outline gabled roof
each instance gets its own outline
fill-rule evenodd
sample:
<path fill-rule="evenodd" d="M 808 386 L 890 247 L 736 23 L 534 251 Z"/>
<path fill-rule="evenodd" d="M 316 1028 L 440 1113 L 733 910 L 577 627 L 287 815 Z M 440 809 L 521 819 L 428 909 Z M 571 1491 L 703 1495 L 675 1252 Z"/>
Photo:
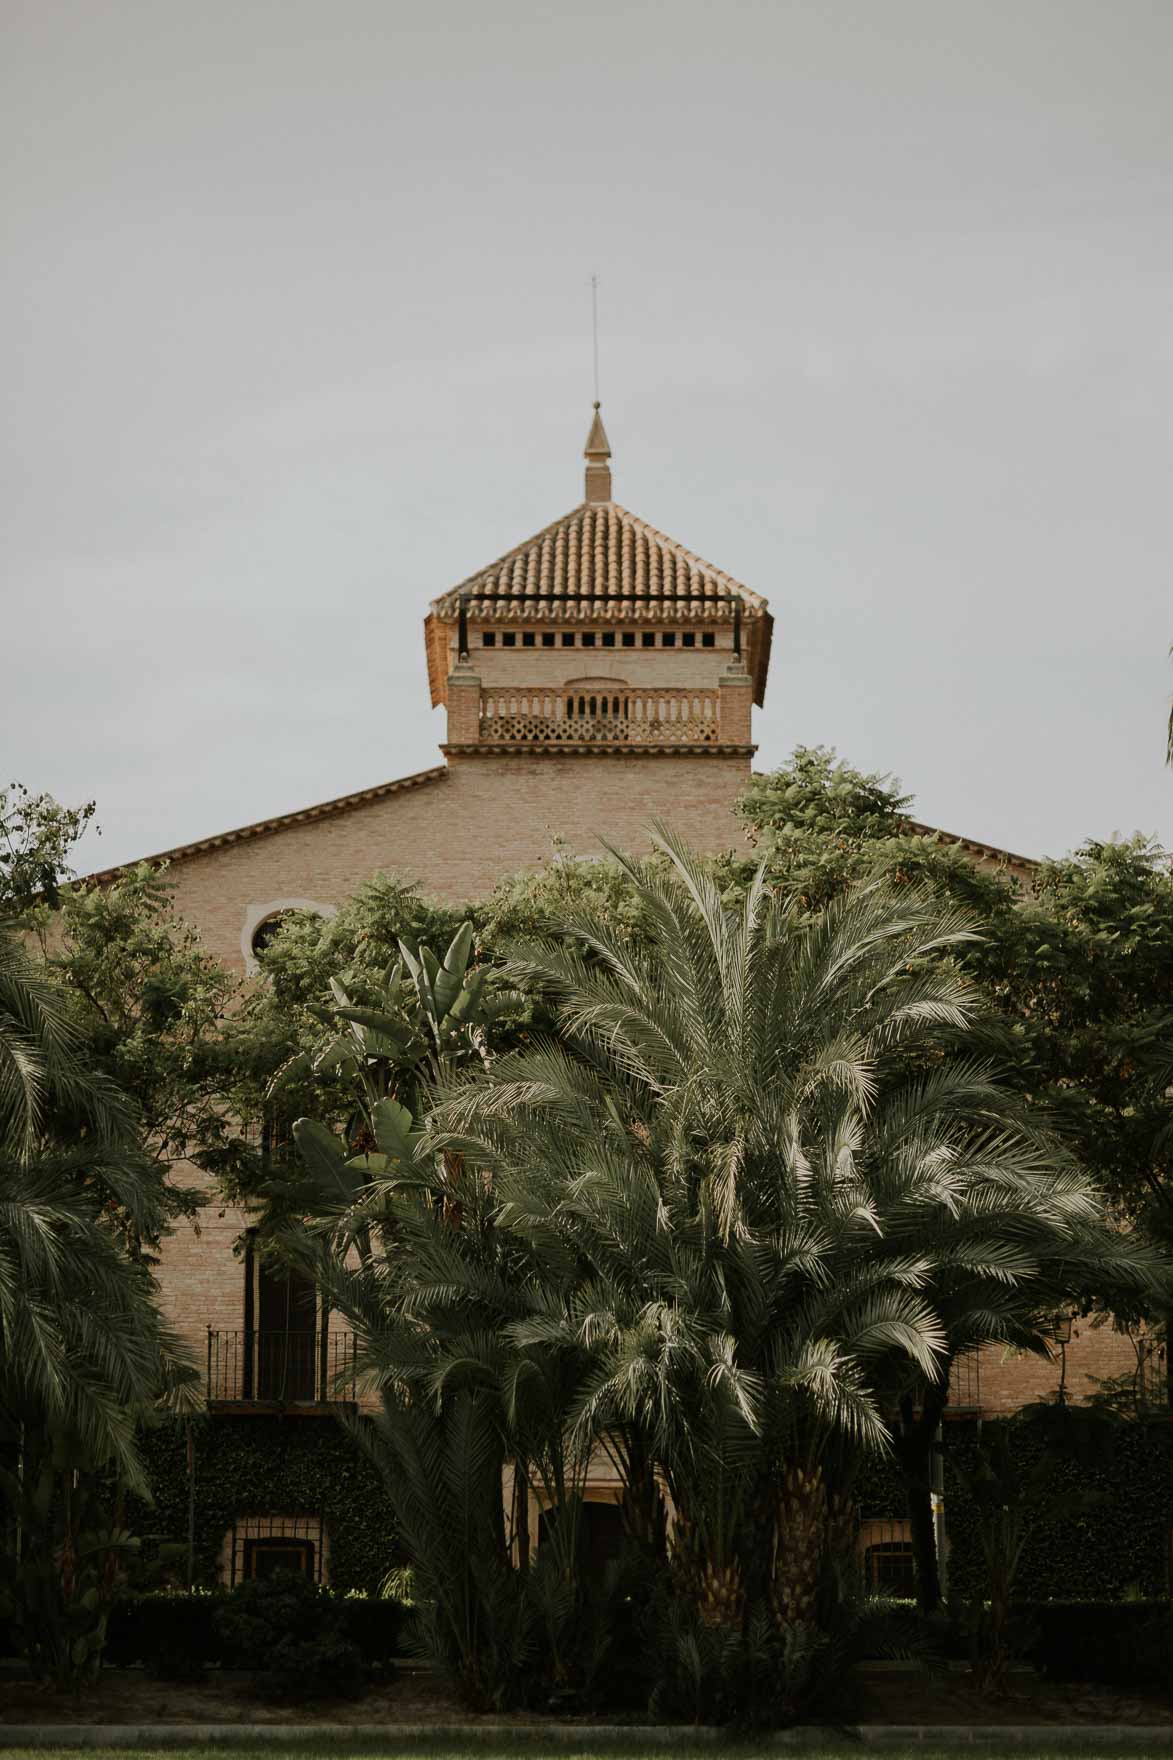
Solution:
<path fill-rule="evenodd" d="M 993 845 L 918 822 L 909 821 L 908 826 L 913 834 L 929 837 L 942 844 L 957 845 L 969 855 L 981 860 L 987 860 L 1025 874 L 1031 874 L 1042 864 L 1039 858 L 1024 856 Z"/>
<path fill-rule="evenodd" d="M 430 685 L 433 704 L 443 701 L 448 660 L 447 639 L 439 625 L 456 621 L 462 599 L 468 616 L 482 621 L 609 622 L 635 619 L 654 622 L 729 622 L 737 605 L 743 618 L 746 662 L 755 684 L 755 702 L 763 702 L 773 621 L 762 597 L 613 501 L 583 503 L 434 601 L 426 626 Z"/>
<path fill-rule="evenodd" d="M 366 806 L 391 795 L 444 780 L 448 774 L 447 767 L 442 765 L 295 811 L 260 821 L 82 877 L 78 884 L 108 884 L 141 862 L 153 865 L 185 859 L 294 826 L 315 821 Z M 1037 861 L 979 841 L 960 836 L 917 822 L 910 822 L 910 830 L 945 843 L 958 844 L 970 855 L 1004 864 L 1023 873 L 1030 873 L 1039 865 Z"/>
<path fill-rule="evenodd" d="M 310 806 L 306 808 L 260 821 L 82 877 L 81 884 L 106 884 L 143 862 L 153 865 L 189 858 L 246 840 L 363 807 L 393 794 L 441 781 L 448 776 L 447 766 L 441 765 L 430 769 Z"/>

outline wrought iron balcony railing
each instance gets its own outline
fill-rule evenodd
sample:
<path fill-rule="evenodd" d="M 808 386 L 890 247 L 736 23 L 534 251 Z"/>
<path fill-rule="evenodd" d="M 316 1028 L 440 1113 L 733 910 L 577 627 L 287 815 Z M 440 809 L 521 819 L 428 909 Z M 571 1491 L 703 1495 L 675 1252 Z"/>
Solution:
<path fill-rule="evenodd" d="M 347 1332 L 252 1329 L 226 1330 L 208 1328 L 207 1351 L 207 1397 L 210 1403 L 320 1404 L 352 1401 L 356 1398 L 354 1336 Z"/>

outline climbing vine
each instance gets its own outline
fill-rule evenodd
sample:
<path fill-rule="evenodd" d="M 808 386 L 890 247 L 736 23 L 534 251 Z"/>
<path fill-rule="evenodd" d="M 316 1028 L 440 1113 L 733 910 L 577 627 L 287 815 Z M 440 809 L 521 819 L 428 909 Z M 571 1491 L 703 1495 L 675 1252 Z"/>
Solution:
<path fill-rule="evenodd" d="M 329 1536 L 331 1586 L 340 1591 L 377 1592 L 388 1570 L 399 1561 L 393 1517 L 377 1473 L 340 1424 L 320 1418 L 247 1415 L 238 1417 L 217 1416 L 195 1428 L 195 1553 L 197 1582 L 210 1587 L 216 1582 L 219 1551 L 234 1520 L 249 1515 L 321 1514 Z M 145 1436 L 144 1449 L 154 1496 L 153 1504 L 137 1512 L 136 1530 L 167 1542 L 184 1543 L 187 1537 L 189 1486 L 184 1435 L 178 1427 L 168 1425 Z"/>

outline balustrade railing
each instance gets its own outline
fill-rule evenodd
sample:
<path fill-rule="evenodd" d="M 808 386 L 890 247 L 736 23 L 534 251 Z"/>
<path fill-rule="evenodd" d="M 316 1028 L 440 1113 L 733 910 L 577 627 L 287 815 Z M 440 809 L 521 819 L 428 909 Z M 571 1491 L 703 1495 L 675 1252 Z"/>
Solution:
<path fill-rule="evenodd" d="M 251 1329 L 227 1330 L 209 1328 L 207 1344 L 207 1399 L 214 1403 L 272 1402 L 281 1404 L 342 1402 L 355 1400 L 355 1339 L 348 1332 Z"/>
<path fill-rule="evenodd" d="M 600 685 L 587 690 L 493 690 L 482 693 L 480 707 L 480 740 L 497 743 L 562 744 L 716 744 L 720 738 L 720 700 L 718 691 L 652 691 Z"/>

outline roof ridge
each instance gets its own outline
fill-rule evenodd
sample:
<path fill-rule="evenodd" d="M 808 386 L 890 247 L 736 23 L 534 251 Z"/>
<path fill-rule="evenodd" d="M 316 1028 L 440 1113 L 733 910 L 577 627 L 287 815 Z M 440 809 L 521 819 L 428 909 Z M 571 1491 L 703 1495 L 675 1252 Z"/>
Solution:
<path fill-rule="evenodd" d="M 558 532 L 570 528 L 584 516 L 610 511 L 616 515 L 621 526 L 626 523 L 663 550 L 712 577 L 745 602 L 750 609 L 765 611 L 768 605 L 765 597 L 628 508 L 613 499 L 600 502 L 581 501 L 569 510 L 440 594 L 432 602 L 432 609 L 443 615 L 453 615 L 446 608 L 462 595 L 475 596 L 477 584 L 540 548 Z"/>
<path fill-rule="evenodd" d="M 75 884 L 99 884 L 108 882 L 144 863 L 151 865 L 189 857 L 251 837 L 264 835 L 297 823 L 310 821 L 362 806 L 403 789 L 421 786 L 444 779 L 448 774 L 447 765 L 441 765 L 306 807 L 258 821 L 109 868 L 81 876 Z"/>
<path fill-rule="evenodd" d="M 637 514 L 616 502 L 611 502 L 613 507 L 650 537 L 669 546 L 681 554 L 685 559 L 724 581 L 741 593 L 747 594 L 763 607 L 766 603 L 764 597 L 719 567 L 689 549 L 678 540 L 665 533 Z"/>

